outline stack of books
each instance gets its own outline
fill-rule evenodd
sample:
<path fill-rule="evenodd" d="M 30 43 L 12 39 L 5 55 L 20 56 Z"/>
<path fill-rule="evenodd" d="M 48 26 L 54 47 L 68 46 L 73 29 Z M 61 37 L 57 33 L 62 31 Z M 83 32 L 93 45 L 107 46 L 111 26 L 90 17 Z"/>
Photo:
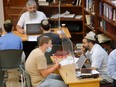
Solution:
<path fill-rule="evenodd" d="M 48 6 L 49 4 L 50 3 L 45 1 L 47 0 L 38 0 L 39 5 L 42 6 Z"/>

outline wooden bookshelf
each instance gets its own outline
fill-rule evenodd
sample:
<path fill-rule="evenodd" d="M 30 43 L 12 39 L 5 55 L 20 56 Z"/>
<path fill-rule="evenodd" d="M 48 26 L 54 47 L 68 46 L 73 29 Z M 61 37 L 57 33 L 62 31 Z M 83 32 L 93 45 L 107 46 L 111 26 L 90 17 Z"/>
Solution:
<path fill-rule="evenodd" d="M 97 23 L 97 27 L 98 33 L 100 30 L 100 33 L 103 33 L 109 37 L 113 40 L 116 40 L 116 14 L 115 14 L 114 13 L 114 9 L 116 13 L 116 6 L 116 5 L 115 5 L 111 2 L 115 0 L 97 0 L 99 1 L 96 0 L 96 2 L 99 7 L 98 9 L 99 9 L 96 15 L 97 21 L 96 19 Z M 113 21 L 113 16 L 115 15 L 115 18 Z M 102 9 L 100 12 L 101 7 Z M 104 23 L 105 21 L 105 25 Z"/>
<path fill-rule="evenodd" d="M 82 1 L 82 5 L 83 21 L 83 30 L 86 32 L 90 32 L 88 31 L 92 30 L 96 32 L 96 34 L 103 33 L 113 40 L 116 41 L 116 14 L 113 13 L 116 12 L 116 4 L 114 4 L 111 2 L 115 0 L 84 0 Z M 93 21 L 89 20 L 91 21 L 89 22 L 94 22 L 94 25 L 93 26 L 87 25 L 86 20 L 86 15 L 89 15 L 93 17 L 94 19 Z M 91 10 L 91 6 L 95 6 L 93 8 L 95 9 Z M 95 5 L 90 5 L 93 4 Z M 94 15 L 93 13 L 94 11 Z"/>
<path fill-rule="evenodd" d="M 66 26 L 69 30 L 71 34 L 71 35 L 75 35 L 74 37 L 78 37 L 76 36 L 78 35 L 82 36 L 80 37 L 82 40 L 83 36 L 84 34 L 85 36 L 85 33 L 83 29 L 83 17 L 79 19 L 75 18 L 75 16 L 80 15 L 84 16 L 82 14 L 82 5 L 73 5 L 72 2 L 74 1 L 70 0 L 66 0 L 62 3 L 61 1 L 60 10 L 60 14 L 65 13 L 67 10 L 68 12 L 69 10 L 70 14 L 75 14 L 74 18 L 67 18 L 61 17 L 60 19 L 60 23 L 62 24 L 66 24 Z M 39 10 L 45 13 L 52 25 L 52 27 L 59 27 L 58 24 L 59 18 L 51 18 L 52 16 L 59 13 L 58 3 L 56 4 L 51 3 L 50 5 L 46 6 L 39 6 L 38 10 Z M 73 40 L 75 43 L 75 41 L 79 42 L 78 41 L 78 38 L 75 38 L 71 37 L 73 38 L 72 42 Z M 47 7 L 47 11 L 46 9 Z M 80 27 L 80 31 L 79 29 Z"/>

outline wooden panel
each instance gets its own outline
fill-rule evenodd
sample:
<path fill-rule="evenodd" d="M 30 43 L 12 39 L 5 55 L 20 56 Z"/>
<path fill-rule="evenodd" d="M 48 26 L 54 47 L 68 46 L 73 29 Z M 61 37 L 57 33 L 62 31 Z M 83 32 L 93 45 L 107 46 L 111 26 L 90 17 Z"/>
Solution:
<path fill-rule="evenodd" d="M 17 22 L 21 14 L 26 11 L 25 5 L 27 1 L 28 0 L 19 0 L 21 1 L 13 0 L 3 0 L 4 10 L 5 21 L 7 19 L 8 19 L 12 20 L 14 27 L 16 27 Z M 17 28 L 13 28 L 15 29 Z"/>
<path fill-rule="evenodd" d="M 14 0 L 7 0 L 9 4 L 9 6 L 25 6 L 25 5 L 28 0 L 18 0 L 20 1 Z"/>

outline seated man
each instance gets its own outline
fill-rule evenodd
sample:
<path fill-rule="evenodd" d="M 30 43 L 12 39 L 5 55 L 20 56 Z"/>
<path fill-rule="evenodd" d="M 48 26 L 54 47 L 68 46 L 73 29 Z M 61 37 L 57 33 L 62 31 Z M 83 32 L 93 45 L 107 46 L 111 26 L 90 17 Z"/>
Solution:
<path fill-rule="evenodd" d="M 61 44 L 61 40 L 58 34 L 52 33 L 50 30 L 51 25 L 50 24 L 48 20 L 46 19 L 45 19 L 41 21 L 41 26 L 43 30 L 43 34 L 37 38 L 38 40 L 43 36 L 49 36 L 52 40 L 52 44 Z"/>
<path fill-rule="evenodd" d="M 94 69 L 99 71 L 101 76 L 102 76 L 103 80 L 102 82 L 101 80 L 101 84 L 104 83 L 102 84 L 108 83 L 112 83 L 112 79 L 108 76 L 107 72 L 108 66 L 108 55 L 106 51 L 98 44 L 96 42 L 95 33 L 91 31 L 92 32 L 86 33 L 88 34 L 84 37 L 82 43 L 83 41 L 82 52 L 82 53 L 86 55 L 86 56 L 90 61 L 91 65 L 92 66 L 88 68 L 90 69 Z"/>
<path fill-rule="evenodd" d="M 13 31 L 13 26 L 11 21 L 10 20 L 6 20 L 4 23 L 4 29 L 6 32 L 6 34 L 4 36 L 0 37 L 0 50 L 13 49 L 21 49 L 22 50 L 23 49 L 23 45 L 22 41 L 20 37 L 15 35 L 14 33 L 13 35 L 12 29 Z M 25 55 L 23 51 L 22 59 L 23 63 L 25 60 Z"/>
<path fill-rule="evenodd" d="M 60 65 L 58 60 L 56 58 L 55 63 L 53 66 L 49 67 L 48 68 L 47 62 L 45 56 L 45 52 L 50 52 L 52 49 L 52 41 L 50 37 L 46 36 L 42 36 L 39 41 L 37 41 L 39 44 L 39 46 L 31 52 L 26 61 L 25 66 L 26 71 L 27 71 L 31 78 L 32 86 L 35 87 L 67 87 L 67 85 L 62 81 L 61 77 L 57 74 L 52 74 L 55 70 L 60 68 Z"/>
<path fill-rule="evenodd" d="M 21 38 L 15 35 L 15 33 L 14 35 L 12 31 L 13 27 L 13 26 L 10 20 L 6 20 L 4 23 L 4 29 L 6 32 L 6 34 L 4 36 L 0 37 L 0 50 L 9 49 L 23 49 L 23 46 Z"/>
<path fill-rule="evenodd" d="M 25 33 L 26 31 L 26 24 L 40 23 L 42 23 L 40 22 L 44 19 L 46 19 L 46 15 L 42 12 L 41 11 L 37 11 L 37 5 L 35 1 L 33 0 L 28 0 L 28 2 L 26 4 L 27 12 L 23 13 L 20 18 L 18 22 L 16 28 L 17 28 L 17 32 L 18 31 L 21 33 Z"/>
<path fill-rule="evenodd" d="M 108 63 L 108 73 L 111 77 L 112 79 L 113 77 L 113 83 L 112 87 L 116 87 L 116 49 L 115 49 L 109 54 Z"/>

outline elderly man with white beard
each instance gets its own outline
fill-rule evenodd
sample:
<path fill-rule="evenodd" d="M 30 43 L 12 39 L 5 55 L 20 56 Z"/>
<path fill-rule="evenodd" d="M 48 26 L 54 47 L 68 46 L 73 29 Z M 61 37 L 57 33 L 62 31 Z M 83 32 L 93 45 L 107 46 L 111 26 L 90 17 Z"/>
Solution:
<path fill-rule="evenodd" d="M 40 23 L 42 23 L 40 22 L 44 19 L 47 19 L 45 14 L 43 12 L 39 11 L 37 11 L 37 5 L 35 1 L 33 0 L 28 0 L 28 2 L 26 4 L 27 12 L 23 13 L 20 18 L 18 22 L 16 27 L 17 31 L 21 33 L 25 33 L 26 31 L 26 24 Z"/>

